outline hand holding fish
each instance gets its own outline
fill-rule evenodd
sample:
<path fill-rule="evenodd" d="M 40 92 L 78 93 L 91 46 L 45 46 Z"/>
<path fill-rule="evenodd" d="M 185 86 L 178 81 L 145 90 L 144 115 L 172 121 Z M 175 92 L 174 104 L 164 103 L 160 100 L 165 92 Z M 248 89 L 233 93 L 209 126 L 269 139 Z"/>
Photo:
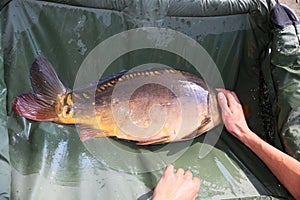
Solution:
<path fill-rule="evenodd" d="M 242 107 L 238 98 L 235 92 L 226 90 L 224 89 L 217 89 L 218 93 L 218 99 L 222 112 L 222 117 L 224 125 L 229 132 L 239 139 L 243 140 L 244 135 L 250 132 L 244 115 Z"/>
<path fill-rule="evenodd" d="M 154 191 L 153 200 L 190 200 L 194 199 L 198 196 L 198 192 L 200 187 L 200 181 L 198 178 L 194 177 L 190 171 L 184 171 L 184 170 L 180 168 L 174 173 L 174 166 L 172 165 L 168 165 L 163 175 L 157 185 Z"/>
<path fill-rule="evenodd" d="M 222 116 L 223 122 L 227 130 L 252 150 L 267 166 L 277 178 L 286 188 L 291 194 L 295 199 L 300 199 L 300 192 L 299 188 L 300 182 L 300 162 L 288 155 L 272 146 L 260 138 L 253 132 L 249 128 L 246 122 L 243 112 L 242 107 L 235 93 L 234 92 L 222 89 L 218 89 L 218 99 L 222 112 Z"/>

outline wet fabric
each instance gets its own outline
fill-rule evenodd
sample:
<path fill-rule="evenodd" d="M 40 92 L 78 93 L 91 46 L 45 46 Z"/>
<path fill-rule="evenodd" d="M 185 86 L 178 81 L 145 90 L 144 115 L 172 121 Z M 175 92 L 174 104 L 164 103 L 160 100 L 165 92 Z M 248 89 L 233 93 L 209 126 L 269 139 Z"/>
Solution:
<path fill-rule="evenodd" d="M 192 141 L 144 147 L 138 146 L 132 142 L 108 138 L 90 140 L 86 142 L 80 141 L 77 126 L 36 122 L 25 119 L 12 112 L 12 104 L 15 97 L 21 94 L 32 92 L 29 76 L 29 71 L 34 58 L 41 53 L 51 62 L 63 84 L 70 88 L 77 85 L 78 75 L 84 65 L 89 63 L 89 58 L 98 56 L 100 68 L 104 66 L 105 59 L 113 59 L 107 69 L 103 72 L 104 76 L 147 63 L 158 63 L 198 74 L 191 63 L 202 55 L 189 53 L 189 47 L 194 47 L 200 44 L 214 62 L 222 78 L 225 88 L 236 91 L 241 101 L 249 110 L 248 123 L 251 129 L 268 142 L 296 157 L 299 155 L 299 57 L 299 27 L 293 23 L 274 28 L 270 20 L 270 13 L 276 2 L 245 0 L 225 1 L 221 0 L 199 1 L 84 1 L 78 0 L 50 1 L 13 0 L 1 2 L 1 24 L 2 54 L 0 62 L 1 106 L 0 175 L 0 194 L 2 198 L 19 199 L 115 199 L 150 199 L 154 188 L 162 174 L 166 164 L 173 163 L 176 168 L 180 167 L 191 170 L 193 174 L 201 179 L 201 186 L 198 199 L 235 199 L 239 198 L 258 199 L 291 199 L 290 195 L 260 160 L 248 149 L 220 126 Z M 154 27 L 162 29 L 146 33 L 145 41 L 154 38 L 154 44 L 147 44 L 149 48 L 132 49 L 132 46 L 143 42 L 143 38 L 138 42 L 136 37 L 127 45 L 113 43 L 126 31 L 141 27 L 145 28 Z M 190 38 L 197 42 L 174 47 L 182 50 L 175 52 L 166 50 L 166 46 L 174 41 L 183 38 Z M 103 44 L 108 45 L 103 52 L 113 56 L 104 58 L 94 52 Z M 113 58 L 114 53 L 121 49 L 129 51 Z M 93 78 L 85 78 L 82 82 L 88 83 Z M 210 78 L 211 84 L 219 85 Z M 164 34 L 159 30 L 166 30 L 168 34 Z M 197 63 L 201 66 L 211 63 Z M 168 32 L 169 28 L 177 33 Z"/>

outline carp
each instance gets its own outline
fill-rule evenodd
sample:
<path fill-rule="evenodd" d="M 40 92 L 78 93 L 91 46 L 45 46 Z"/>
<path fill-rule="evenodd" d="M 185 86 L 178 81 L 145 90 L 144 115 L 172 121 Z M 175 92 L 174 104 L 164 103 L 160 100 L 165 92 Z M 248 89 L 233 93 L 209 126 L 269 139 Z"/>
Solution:
<path fill-rule="evenodd" d="M 130 71 L 123 71 L 101 79 L 96 83 L 81 88 L 77 88 L 73 90 L 66 88 L 59 79 L 54 69 L 47 59 L 40 54 L 34 61 L 30 70 L 30 77 L 33 93 L 23 94 L 15 98 L 13 105 L 13 111 L 19 115 L 31 120 L 45 122 L 52 122 L 60 124 L 77 124 L 80 128 L 80 138 L 83 142 L 88 139 L 114 136 L 120 139 L 135 141 L 139 145 L 146 145 L 179 141 L 191 139 L 196 137 L 210 130 L 221 123 L 221 119 L 215 90 L 209 87 L 202 79 L 195 75 L 187 72 L 170 68 L 160 68 L 142 69 Z"/>

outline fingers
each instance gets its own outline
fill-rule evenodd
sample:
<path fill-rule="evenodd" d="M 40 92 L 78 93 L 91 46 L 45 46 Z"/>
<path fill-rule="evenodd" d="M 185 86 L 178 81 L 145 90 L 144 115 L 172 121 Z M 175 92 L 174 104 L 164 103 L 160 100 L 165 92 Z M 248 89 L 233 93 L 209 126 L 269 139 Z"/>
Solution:
<path fill-rule="evenodd" d="M 201 182 L 199 178 L 195 177 L 194 176 L 193 181 L 197 186 L 198 187 L 200 187 Z"/>
<path fill-rule="evenodd" d="M 176 175 L 181 176 L 185 175 L 184 174 L 184 170 L 182 168 L 178 168 L 176 172 Z"/>
<path fill-rule="evenodd" d="M 222 111 L 225 112 L 223 111 L 227 112 L 230 112 L 230 110 L 228 106 L 228 103 L 226 98 L 225 93 L 221 92 L 219 92 L 217 96 L 218 96 L 218 101 Z"/>
<path fill-rule="evenodd" d="M 192 172 L 188 171 L 185 171 L 184 174 L 185 177 L 189 179 L 192 179 L 193 175 Z"/>
<path fill-rule="evenodd" d="M 188 170 L 186 171 L 182 170 L 184 169 L 179 168 L 176 173 L 178 175 L 182 177 L 187 181 L 188 181 L 193 184 L 193 186 L 195 190 L 199 190 L 200 186 L 200 179 L 196 177 L 193 177 L 193 176 L 192 172 Z M 182 173 L 183 171 L 183 175 Z"/>
<path fill-rule="evenodd" d="M 236 102 L 240 104 L 239 98 L 237 96 L 235 92 L 231 91 L 231 94 L 234 98 Z"/>
<path fill-rule="evenodd" d="M 170 164 L 168 164 L 164 172 L 164 176 L 166 174 L 173 174 L 174 170 L 174 166 Z"/>
<path fill-rule="evenodd" d="M 221 113 L 223 122 L 228 132 L 229 132 L 235 136 L 235 137 L 239 138 L 243 137 L 243 134 L 247 132 L 249 128 L 245 119 L 244 113 L 242 107 L 239 100 L 237 96 L 234 92 L 228 90 L 222 89 L 218 89 L 218 101 L 221 108 Z"/>
<path fill-rule="evenodd" d="M 240 103 L 237 96 L 234 92 L 230 91 L 226 93 L 226 96 L 229 108 L 230 107 L 235 106 L 239 104 L 240 104 Z"/>
<path fill-rule="evenodd" d="M 216 88 L 217 93 L 218 92 L 222 92 L 224 93 L 228 90 L 222 88 Z"/>
<path fill-rule="evenodd" d="M 219 88 L 215 90 L 219 91 L 218 92 L 218 98 L 219 104 L 222 110 L 225 111 L 229 111 L 231 106 L 236 106 L 234 105 L 240 104 L 240 102 L 235 92 Z"/>
<path fill-rule="evenodd" d="M 196 178 L 198 177 L 193 177 L 193 176 L 192 172 L 188 170 L 186 171 L 185 172 L 182 168 L 178 168 L 174 174 L 174 166 L 170 164 L 168 164 L 164 172 L 164 176 L 168 176 L 172 174 L 176 175 L 178 177 L 183 177 L 187 179 L 191 179 L 198 185 L 200 185 L 200 179 Z"/>
<path fill-rule="evenodd" d="M 198 192 L 200 188 L 200 179 L 196 177 L 195 176 L 192 180 L 194 186 L 193 187 L 194 191 L 195 189 L 195 194 L 194 198 L 195 200 L 198 195 Z"/>
<path fill-rule="evenodd" d="M 199 191 L 201 183 L 200 179 L 196 177 L 195 176 L 192 180 L 194 184 L 195 188 L 193 188 L 197 191 Z M 196 192 L 196 194 L 195 199 L 198 195 L 198 192 Z"/>

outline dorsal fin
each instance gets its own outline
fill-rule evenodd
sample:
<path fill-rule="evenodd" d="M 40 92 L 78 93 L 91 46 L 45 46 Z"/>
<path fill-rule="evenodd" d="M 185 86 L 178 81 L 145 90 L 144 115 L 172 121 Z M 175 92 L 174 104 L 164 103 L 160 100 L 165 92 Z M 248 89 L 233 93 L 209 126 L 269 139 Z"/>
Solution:
<path fill-rule="evenodd" d="M 110 83 L 113 85 L 115 85 L 121 79 L 127 80 L 132 78 L 144 76 L 148 76 L 157 75 L 161 74 L 161 72 L 173 73 L 177 70 L 172 69 L 156 68 L 151 68 L 149 69 L 135 69 L 130 71 L 124 70 L 118 73 L 116 73 L 106 77 L 100 79 L 97 84 L 97 88 L 99 88 L 109 83 Z"/>
<path fill-rule="evenodd" d="M 98 87 L 105 84 L 117 79 L 121 77 L 129 71 L 126 70 L 122 70 L 122 71 L 108 76 L 100 79 L 98 82 Z"/>
<path fill-rule="evenodd" d="M 91 88 L 96 89 L 93 87 L 97 86 L 96 90 L 97 89 L 101 87 L 109 83 L 110 83 L 114 86 L 117 81 L 117 79 L 123 76 L 127 72 L 126 70 L 122 70 L 122 71 L 102 78 L 97 82 L 92 83 L 89 85 L 76 88 L 76 90 L 73 90 L 77 93 L 82 93 L 87 92 L 85 93 L 91 92 L 90 94 L 91 96 L 94 91 L 90 91 Z M 112 81 L 116 81 L 113 84 L 112 83 Z"/>

